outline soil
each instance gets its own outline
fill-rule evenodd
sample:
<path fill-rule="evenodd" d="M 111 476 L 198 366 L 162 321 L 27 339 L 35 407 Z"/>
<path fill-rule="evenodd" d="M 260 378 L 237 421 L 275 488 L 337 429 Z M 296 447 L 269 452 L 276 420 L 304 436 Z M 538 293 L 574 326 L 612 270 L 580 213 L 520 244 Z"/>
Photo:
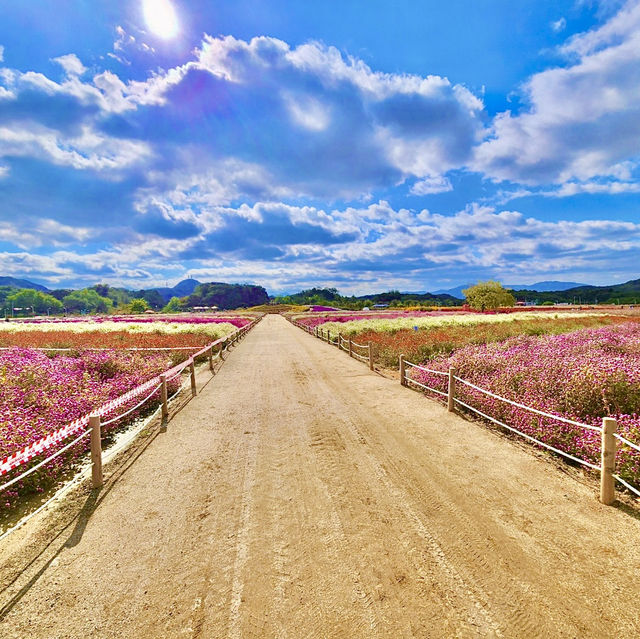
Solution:
<path fill-rule="evenodd" d="M 453 414 L 287 323 L 281 316 L 270 315 L 248 334 L 217 373 L 200 391 L 163 429 L 152 430 L 124 457 L 106 467 L 107 482 L 101 492 L 84 488 L 68 496 L 57 509 L 35 518 L 0 545 L 0 638 L 151 637 L 255 638 L 272 637 L 630 637 L 639 635 L 640 521 L 629 508 L 601 506 L 593 487 L 562 473 L 550 461 Z"/>

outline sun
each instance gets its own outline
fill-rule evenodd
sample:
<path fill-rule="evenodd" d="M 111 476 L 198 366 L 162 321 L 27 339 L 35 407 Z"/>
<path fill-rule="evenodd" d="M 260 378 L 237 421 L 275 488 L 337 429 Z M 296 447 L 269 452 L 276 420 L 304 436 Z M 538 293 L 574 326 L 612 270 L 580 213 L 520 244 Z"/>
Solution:
<path fill-rule="evenodd" d="M 143 11 L 145 20 L 148 27 L 153 33 L 162 38 L 167 39 L 171 39 L 177 35 L 179 28 L 177 16 L 174 8 L 170 0 L 143 0 Z"/>

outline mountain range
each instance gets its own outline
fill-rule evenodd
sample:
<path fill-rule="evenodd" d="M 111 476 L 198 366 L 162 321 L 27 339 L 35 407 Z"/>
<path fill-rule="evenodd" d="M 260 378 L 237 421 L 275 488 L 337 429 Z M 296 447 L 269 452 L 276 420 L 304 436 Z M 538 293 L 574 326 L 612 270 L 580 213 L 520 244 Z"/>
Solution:
<path fill-rule="evenodd" d="M 564 291 L 578 287 L 589 287 L 590 285 L 574 282 L 552 281 L 542 281 L 530 285 L 514 284 L 504 284 L 504 288 L 516 291 L 530 291 L 547 292 Z M 464 299 L 463 290 L 473 285 L 471 284 L 465 284 L 449 289 L 434 290 L 434 294 L 448 294 L 459 299 Z"/>
<path fill-rule="evenodd" d="M 151 291 L 155 290 L 161 295 L 165 302 L 168 302 L 171 297 L 184 297 L 193 293 L 195 289 L 201 282 L 192 278 L 188 278 L 178 283 L 173 287 L 160 287 L 152 289 L 145 289 Z M 42 285 L 28 280 L 10 277 L 0 277 L 0 286 L 11 286 L 17 288 L 35 289 L 44 292 L 50 292 L 50 289 Z"/>
<path fill-rule="evenodd" d="M 503 287 L 513 290 L 517 298 L 525 297 L 531 299 L 531 295 L 524 295 L 528 292 L 539 293 L 534 297 L 540 303 L 544 301 L 587 303 L 596 303 L 611 300 L 626 303 L 636 303 L 640 298 L 640 278 L 619 284 L 603 286 L 596 286 L 574 282 L 554 281 L 543 281 L 528 285 L 508 284 Z M 155 308 L 161 305 L 158 295 L 167 303 L 172 296 L 181 298 L 192 295 L 201 282 L 191 277 L 181 281 L 173 287 L 159 287 L 128 292 L 135 297 L 147 297 L 147 293 L 156 296 L 157 301 L 151 304 Z M 0 287 L 29 288 L 45 292 L 51 291 L 47 287 L 29 280 L 5 276 L 0 278 Z M 430 293 L 422 292 L 402 295 L 430 296 L 450 296 L 459 300 L 465 299 L 461 291 L 472 285 L 467 284 L 447 289 L 440 289 Z M 385 301 L 389 294 L 378 293 L 367 296 L 361 296 L 355 299 L 375 298 L 375 301 Z"/>
<path fill-rule="evenodd" d="M 0 277 L 0 286 L 11 286 L 17 288 L 22 288 L 33 289 L 38 290 L 43 292 L 47 292 L 50 290 L 44 286 L 27 280 L 10 277 Z"/>

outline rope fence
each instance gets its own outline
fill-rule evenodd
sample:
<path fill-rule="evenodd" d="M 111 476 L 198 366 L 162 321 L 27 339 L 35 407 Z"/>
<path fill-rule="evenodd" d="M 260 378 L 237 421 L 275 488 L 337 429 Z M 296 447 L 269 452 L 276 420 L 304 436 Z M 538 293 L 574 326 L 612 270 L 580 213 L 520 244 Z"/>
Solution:
<path fill-rule="evenodd" d="M 372 348 L 372 343 L 364 344 L 359 344 L 355 342 L 350 338 L 346 338 L 340 333 L 332 335 L 330 331 L 318 327 L 312 328 L 299 321 L 292 320 L 288 320 L 295 326 L 314 336 L 330 345 L 336 346 L 340 350 L 348 352 L 349 356 L 360 361 L 367 363 L 370 370 L 374 371 L 374 364 Z M 354 349 L 362 349 L 366 354 L 354 352 Z"/>
<path fill-rule="evenodd" d="M 196 396 L 195 358 L 206 355 L 209 361 L 209 368 L 213 373 L 215 360 L 225 361 L 222 353 L 226 352 L 249 332 L 261 318 L 258 318 L 247 325 L 236 330 L 232 333 L 209 344 L 195 352 L 186 360 L 115 399 L 108 402 L 51 433 L 0 460 L 0 477 L 27 465 L 34 459 L 71 437 L 74 439 L 0 486 L 0 493 L 23 480 L 57 458 L 87 437 L 91 437 L 91 467 L 93 488 L 99 488 L 103 484 L 102 463 L 109 460 L 131 443 L 148 424 L 154 418 L 160 413 L 165 424 L 169 416 L 169 404 L 190 385 L 192 392 L 192 396 Z M 102 449 L 102 429 L 134 413 L 157 396 L 160 390 L 160 405 L 139 425 L 134 428 L 131 435 L 104 456 Z M 171 396 L 167 396 L 167 383 L 181 376 L 188 367 L 189 375 Z M 116 409 L 143 395 L 145 397 L 123 412 L 115 416 L 110 416 Z M 39 512 L 55 498 L 62 491 L 58 491 L 54 497 L 28 516 L 30 518 Z M 0 540 L 27 521 L 25 520 L 0 536 Z M 214 348 L 218 352 L 213 355 Z"/>
<path fill-rule="evenodd" d="M 561 456 L 581 465 L 600 472 L 600 501 L 606 505 L 611 505 L 615 500 L 615 480 L 640 498 L 640 490 L 631 485 L 615 473 L 616 441 L 635 450 L 640 452 L 640 445 L 630 441 L 616 432 L 617 426 L 616 420 L 608 417 L 603 418 L 602 427 L 573 420 L 528 406 L 496 394 L 456 375 L 455 369 L 451 368 L 447 372 L 432 369 L 409 362 L 401 355 L 399 359 L 400 384 L 407 387 L 418 387 L 447 399 L 448 412 L 454 412 L 455 406 L 459 406 L 501 427 Z M 456 397 L 456 383 L 461 384 L 491 398 L 534 414 L 585 430 L 601 433 L 601 463 L 598 465 L 570 454 L 522 431 Z M 447 392 L 431 387 L 412 378 L 408 373 L 409 368 L 440 376 L 447 377 Z"/>

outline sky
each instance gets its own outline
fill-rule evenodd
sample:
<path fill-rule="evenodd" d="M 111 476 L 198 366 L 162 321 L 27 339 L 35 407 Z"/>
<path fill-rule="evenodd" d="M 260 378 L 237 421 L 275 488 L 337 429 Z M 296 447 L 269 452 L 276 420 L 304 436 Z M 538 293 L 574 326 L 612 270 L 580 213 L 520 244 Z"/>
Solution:
<path fill-rule="evenodd" d="M 201 280 L 261 284 L 274 295 L 316 286 L 332 286 L 348 295 L 387 290 L 432 291 L 488 279 L 521 285 L 548 279 L 606 285 L 637 278 L 640 238 L 640 0 L 393 0 L 326 0 L 312 3 L 289 0 L 88 0 L 0 2 L 0 275 L 25 278 L 53 288 L 87 286 L 101 282 L 134 289 L 171 285 L 188 276 Z"/>

